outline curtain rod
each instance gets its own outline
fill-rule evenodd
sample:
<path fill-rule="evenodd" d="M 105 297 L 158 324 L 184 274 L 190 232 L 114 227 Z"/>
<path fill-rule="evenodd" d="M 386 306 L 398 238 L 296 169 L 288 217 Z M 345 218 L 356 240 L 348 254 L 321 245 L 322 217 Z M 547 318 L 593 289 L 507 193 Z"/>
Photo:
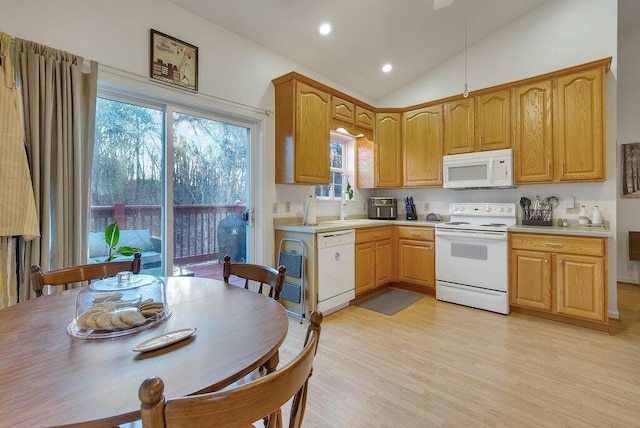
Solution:
<path fill-rule="evenodd" d="M 156 86 L 171 90 L 177 93 L 185 94 L 185 91 L 175 88 L 153 81 L 150 77 L 115 67 L 99 63 L 99 70 L 102 69 L 107 72 L 113 74 L 120 74 L 125 76 L 123 77 L 133 78 L 138 81 L 146 83 L 150 83 Z M 226 103 L 234 107 L 238 107 L 244 109 L 261 114 L 263 114 L 268 117 L 273 113 L 273 111 L 230 100 L 213 95 L 201 92 L 194 92 L 194 95 L 220 102 Z"/>
<path fill-rule="evenodd" d="M 139 81 L 152 84 L 156 86 L 160 87 L 184 94 L 184 92 L 176 88 L 172 88 L 168 86 L 154 81 L 150 77 L 131 72 L 130 71 L 107 65 L 99 63 L 99 68 L 111 73 L 116 72 L 123 74 L 127 77 L 132 77 Z M 196 92 L 195 95 L 220 102 L 226 103 L 232 106 L 244 109 L 257 113 L 262 114 L 268 117 L 273 114 L 273 110 L 264 109 L 219 97 L 201 92 Z M 90 60 L 83 57 L 83 63 L 82 67 L 83 73 L 85 69 L 90 69 Z M 11 43 L 15 43 L 15 38 L 11 36 Z"/>

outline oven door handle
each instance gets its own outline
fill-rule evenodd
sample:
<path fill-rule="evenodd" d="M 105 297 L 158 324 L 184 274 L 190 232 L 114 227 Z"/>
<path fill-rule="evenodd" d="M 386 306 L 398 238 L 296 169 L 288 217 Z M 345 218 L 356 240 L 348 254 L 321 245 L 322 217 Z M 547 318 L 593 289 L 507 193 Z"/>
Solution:
<path fill-rule="evenodd" d="M 483 231 L 465 231 L 465 232 L 436 230 L 435 236 L 445 237 L 449 237 L 470 238 L 475 239 L 494 240 L 503 241 L 507 239 L 507 233 L 494 233 Z"/>

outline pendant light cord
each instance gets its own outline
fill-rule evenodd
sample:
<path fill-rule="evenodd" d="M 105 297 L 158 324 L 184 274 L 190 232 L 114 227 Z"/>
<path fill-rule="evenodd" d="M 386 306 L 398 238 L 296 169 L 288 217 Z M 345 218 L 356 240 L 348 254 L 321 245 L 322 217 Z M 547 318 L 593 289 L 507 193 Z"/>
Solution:
<path fill-rule="evenodd" d="M 465 80 L 463 96 L 466 98 L 468 97 L 468 93 L 467 70 L 467 11 L 465 6 L 464 23 L 464 76 Z"/>

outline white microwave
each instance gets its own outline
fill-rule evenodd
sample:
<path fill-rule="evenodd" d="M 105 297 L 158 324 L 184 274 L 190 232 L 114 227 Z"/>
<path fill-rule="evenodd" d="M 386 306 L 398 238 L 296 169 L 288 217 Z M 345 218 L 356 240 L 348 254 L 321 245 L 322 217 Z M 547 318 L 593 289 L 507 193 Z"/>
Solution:
<path fill-rule="evenodd" d="M 443 156 L 444 188 L 455 189 L 500 188 L 513 188 L 513 154 L 512 149 L 487 151 Z"/>

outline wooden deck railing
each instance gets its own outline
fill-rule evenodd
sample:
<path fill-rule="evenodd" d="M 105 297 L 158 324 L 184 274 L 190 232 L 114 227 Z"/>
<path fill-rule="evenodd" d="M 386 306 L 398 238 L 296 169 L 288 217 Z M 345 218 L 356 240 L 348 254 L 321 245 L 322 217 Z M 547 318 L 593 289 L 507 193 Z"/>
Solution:
<path fill-rule="evenodd" d="M 230 214 L 242 215 L 246 209 L 246 204 L 237 203 L 225 205 L 184 205 L 174 206 L 174 265 L 211 261 L 219 259 L 219 254 L 217 234 L 220 221 Z M 117 220 L 120 230 L 133 229 L 149 229 L 152 236 L 162 237 L 162 208 L 158 205 L 127 205 L 117 202 L 110 206 L 91 206 L 90 211 L 90 232 L 103 232 L 109 224 Z"/>

